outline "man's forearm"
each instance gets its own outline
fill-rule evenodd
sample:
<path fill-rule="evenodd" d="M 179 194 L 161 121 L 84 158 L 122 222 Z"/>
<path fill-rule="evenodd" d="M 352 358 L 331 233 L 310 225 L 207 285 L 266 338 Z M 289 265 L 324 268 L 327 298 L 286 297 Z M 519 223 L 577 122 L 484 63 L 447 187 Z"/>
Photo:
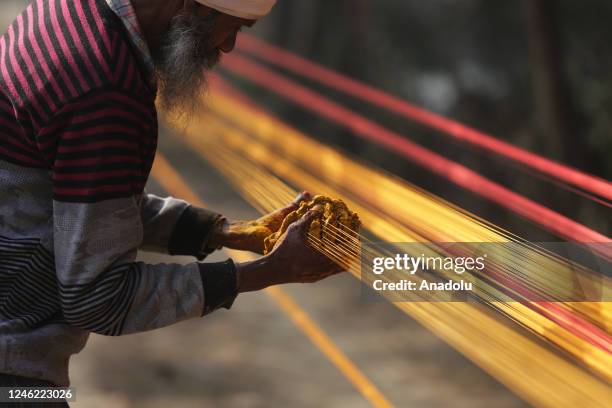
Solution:
<path fill-rule="evenodd" d="M 264 239 L 275 231 L 258 221 L 236 221 L 230 222 L 224 218 L 214 229 L 211 234 L 208 244 L 211 248 L 229 248 L 239 250 L 249 251 L 262 254 L 264 249 Z"/>

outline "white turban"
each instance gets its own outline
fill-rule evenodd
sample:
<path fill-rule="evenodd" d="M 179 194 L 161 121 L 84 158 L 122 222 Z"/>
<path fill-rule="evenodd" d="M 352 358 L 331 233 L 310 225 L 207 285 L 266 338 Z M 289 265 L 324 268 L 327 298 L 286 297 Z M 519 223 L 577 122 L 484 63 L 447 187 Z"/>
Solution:
<path fill-rule="evenodd" d="M 226 14 L 241 18 L 252 20 L 257 20 L 267 15 L 275 4 L 277 0 L 196 0 L 197 2 Z"/>

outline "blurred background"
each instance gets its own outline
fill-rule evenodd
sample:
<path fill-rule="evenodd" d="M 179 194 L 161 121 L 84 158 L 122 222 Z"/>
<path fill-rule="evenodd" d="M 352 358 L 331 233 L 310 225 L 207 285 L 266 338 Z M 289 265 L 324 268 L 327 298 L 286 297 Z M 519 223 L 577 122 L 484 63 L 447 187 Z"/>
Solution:
<path fill-rule="evenodd" d="M 610 47 L 612 3 L 604 0 L 495 0 L 281 0 L 271 15 L 248 33 L 420 106 L 488 133 L 500 139 L 608 180 L 612 178 L 612 51 Z M 94 335 L 83 352 L 72 359 L 71 377 L 79 398 L 74 407 L 200 407 L 205 406 L 250 407 L 290 406 L 363 407 L 371 405 L 268 294 L 260 293 L 240 296 L 232 310 L 150 333 L 112 339 Z M 448 345 L 387 303 L 362 303 L 358 282 L 345 275 L 309 287 L 290 285 L 287 290 L 305 312 L 394 405 L 418 407 L 523 407 L 526 403 Z M 353 136 L 351 132 L 322 119 L 221 67 L 221 76 L 249 96 L 257 104 L 315 138 L 375 167 L 380 167 L 528 239 L 544 241 L 559 239 L 532 223 L 404 160 L 397 154 Z M 551 184 L 516 165 L 450 139 L 434 131 L 321 86 L 285 71 L 292 79 L 413 140 L 607 236 L 612 230 L 609 208 Z M 169 128 L 161 126 L 160 150 L 210 207 L 238 220 L 258 215 L 212 168 L 185 145 L 177 142 Z M 0 5 L 3 29 L 24 8 L 28 1 L 3 0 Z M 141 259 L 150 262 L 177 262 L 175 258 L 142 253 Z M 164 187 L 151 180 L 149 192 L 166 195 Z M 210 260 L 225 260 L 223 252 Z"/>
<path fill-rule="evenodd" d="M 307 2 L 281 1 L 271 15 L 253 28 L 258 37 L 422 107 L 548 158 L 562 162 L 607 180 L 612 179 L 612 51 L 608 45 L 612 30 L 608 22 L 612 14 L 612 3 L 602 0 L 525 0 L 503 1 L 473 0 L 433 0 L 425 2 L 413 0 L 312 0 Z M 441 134 L 355 100 L 326 90 L 315 83 L 301 81 L 307 85 L 422 145 L 453 159 L 520 193 L 606 234 L 612 230 L 612 219 L 608 209 L 544 182 L 510 163 L 457 142 Z M 350 136 L 350 132 L 339 129 L 245 82 L 238 83 L 257 94 L 256 99 L 310 134 L 359 156 L 492 221 L 535 241 L 556 240 L 497 207 L 467 193 L 384 150 Z"/>

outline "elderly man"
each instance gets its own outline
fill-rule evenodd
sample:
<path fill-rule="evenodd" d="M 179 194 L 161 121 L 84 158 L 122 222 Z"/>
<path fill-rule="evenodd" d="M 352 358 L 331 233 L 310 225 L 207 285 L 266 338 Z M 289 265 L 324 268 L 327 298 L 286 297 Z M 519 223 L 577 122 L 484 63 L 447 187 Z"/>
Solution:
<path fill-rule="evenodd" d="M 219 308 L 229 309 L 238 293 L 290 282 L 314 282 L 339 271 L 337 267 L 306 245 L 303 233 L 315 214 L 311 213 L 293 225 L 271 254 L 251 263 L 236 264 L 232 262 L 152 265 L 134 261 L 138 248 L 178 255 L 192 255 L 200 260 L 221 246 L 262 253 L 264 236 L 278 229 L 283 218 L 297 203 L 253 222 L 229 222 L 220 215 L 173 198 L 160 198 L 143 192 L 155 156 L 157 135 L 156 96 L 166 110 L 195 113 L 206 71 L 218 63 L 221 53 L 231 52 L 241 27 L 249 27 L 270 11 L 275 0 L 36 0 L 17 18 L 0 41 L 0 351 L 0 386 L 69 385 L 68 362 L 71 355 L 80 352 L 91 332 L 114 336 L 151 330 L 210 313 Z"/>

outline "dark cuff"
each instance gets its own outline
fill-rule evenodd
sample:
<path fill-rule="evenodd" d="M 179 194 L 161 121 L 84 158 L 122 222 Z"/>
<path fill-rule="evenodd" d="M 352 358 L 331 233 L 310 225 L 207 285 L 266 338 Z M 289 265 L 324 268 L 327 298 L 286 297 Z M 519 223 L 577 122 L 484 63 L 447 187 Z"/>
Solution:
<path fill-rule="evenodd" d="M 199 266 L 204 292 L 204 308 L 202 316 L 211 313 L 220 308 L 230 309 L 234 301 L 238 294 L 238 287 L 236 267 L 232 260 L 228 259 L 227 261 L 218 263 L 200 263 Z"/>
<path fill-rule="evenodd" d="M 177 223 L 171 235 L 168 250 L 170 255 L 188 255 L 198 257 L 201 261 L 207 254 L 202 254 L 202 249 L 207 247 L 206 243 L 208 242 L 216 224 L 222 217 L 220 214 L 194 206 L 189 206 L 184 211 Z"/>

